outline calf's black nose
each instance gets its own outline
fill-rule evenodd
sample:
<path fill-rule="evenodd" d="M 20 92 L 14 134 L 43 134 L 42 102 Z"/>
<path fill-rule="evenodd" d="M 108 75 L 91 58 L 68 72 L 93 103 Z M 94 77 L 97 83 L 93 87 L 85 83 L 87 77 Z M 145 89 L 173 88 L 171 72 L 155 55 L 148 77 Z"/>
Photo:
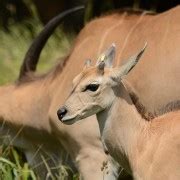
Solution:
<path fill-rule="evenodd" d="M 67 109 L 65 107 L 61 107 L 57 112 L 57 113 L 59 120 L 63 120 L 62 119 L 66 114 L 67 113 Z"/>

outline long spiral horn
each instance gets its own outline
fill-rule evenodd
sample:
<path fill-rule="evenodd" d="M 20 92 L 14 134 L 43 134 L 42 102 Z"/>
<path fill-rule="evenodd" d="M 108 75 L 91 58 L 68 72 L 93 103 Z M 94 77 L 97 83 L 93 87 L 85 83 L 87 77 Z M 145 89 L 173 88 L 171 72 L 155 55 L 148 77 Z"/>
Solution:
<path fill-rule="evenodd" d="M 55 17 L 46 24 L 44 28 L 34 40 L 30 46 L 26 54 L 20 69 L 20 73 L 18 79 L 18 81 L 20 81 L 26 76 L 28 72 L 34 72 L 36 69 L 37 64 L 42 50 L 46 43 L 48 39 L 56 28 L 64 19 L 66 17 L 80 10 L 84 9 L 84 6 L 78 6 L 71 9 L 65 11 Z"/>

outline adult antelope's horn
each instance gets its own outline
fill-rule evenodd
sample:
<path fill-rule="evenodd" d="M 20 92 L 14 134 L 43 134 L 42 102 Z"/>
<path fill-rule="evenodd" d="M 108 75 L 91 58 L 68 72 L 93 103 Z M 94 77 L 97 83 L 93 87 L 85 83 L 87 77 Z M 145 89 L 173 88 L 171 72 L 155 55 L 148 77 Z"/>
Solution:
<path fill-rule="evenodd" d="M 63 12 L 57 16 L 55 17 L 47 23 L 44 28 L 32 43 L 27 52 L 23 61 L 23 63 L 20 69 L 20 73 L 18 79 L 18 81 L 21 81 L 28 72 L 34 72 L 36 69 L 37 63 L 43 47 L 44 47 L 48 39 L 55 29 L 62 21 L 66 17 L 71 14 L 83 9 L 84 9 L 84 6 L 78 6 L 76 7 Z"/>

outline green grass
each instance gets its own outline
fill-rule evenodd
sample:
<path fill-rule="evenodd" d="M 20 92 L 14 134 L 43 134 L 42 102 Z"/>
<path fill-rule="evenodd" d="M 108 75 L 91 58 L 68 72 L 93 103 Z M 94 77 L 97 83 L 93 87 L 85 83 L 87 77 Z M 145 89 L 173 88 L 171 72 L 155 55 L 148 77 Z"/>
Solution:
<path fill-rule="evenodd" d="M 11 146 L 1 146 L 0 149 L 1 149 L 0 156 L 0 179 L 3 180 L 40 180 L 43 178 L 38 177 L 35 173 L 32 166 L 31 168 L 26 161 L 23 153 L 16 148 L 15 148 Z M 45 158 L 44 160 L 43 158 L 43 163 L 44 163 L 48 171 L 47 178 L 53 180 L 67 180 L 68 176 L 69 177 L 72 177 L 72 180 L 78 180 L 79 178 L 78 174 L 72 174 L 72 170 L 68 167 L 63 165 L 59 165 L 59 166 L 55 168 L 58 169 L 59 174 L 54 175 L 51 173 L 51 169 L 46 162 Z M 69 172 L 71 175 L 69 176 Z"/>
<path fill-rule="evenodd" d="M 0 86 L 15 81 L 17 78 L 22 61 L 27 50 L 32 41 L 32 35 L 36 36 L 40 31 L 42 27 L 41 23 L 37 20 L 32 20 L 25 23 L 29 26 L 33 27 L 33 33 L 26 28 L 25 25 L 14 25 L 10 26 L 11 32 L 10 34 L 4 32 L 0 29 Z M 5 148 L 3 144 L 0 148 L 0 180 L 34 180 L 38 178 L 31 167 L 28 164 L 20 151 L 16 149 L 11 146 L 6 147 Z M 74 36 L 70 35 L 66 36 L 59 28 L 49 40 L 42 52 L 40 59 L 40 62 L 38 66 L 38 72 L 41 73 L 46 71 L 52 67 L 60 57 L 64 56 L 68 51 L 71 45 L 72 40 Z M 60 166 L 59 169 L 59 177 L 54 177 L 51 173 L 51 179 L 57 179 L 64 180 L 67 175 L 67 171 L 68 167 Z M 74 175 L 74 180 L 78 179 L 78 175 Z"/>
<path fill-rule="evenodd" d="M 20 153 L 18 153 L 18 151 L 12 147 L 6 147 L 6 148 L 2 150 L 0 160 L 0 179 L 7 180 L 15 180 L 13 179 L 20 180 L 18 179 L 27 180 L 29 179 L 36 180 L 37 178 L 33 170 L 29 167 L 28 163 L 24 162 L 23 163 L 22 154 Z"/>

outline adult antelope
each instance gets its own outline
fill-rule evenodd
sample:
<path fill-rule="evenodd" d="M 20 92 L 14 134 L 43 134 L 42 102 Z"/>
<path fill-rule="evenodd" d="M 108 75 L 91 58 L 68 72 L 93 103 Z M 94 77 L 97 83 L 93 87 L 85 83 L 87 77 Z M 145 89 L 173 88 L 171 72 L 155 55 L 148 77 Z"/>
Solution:
<path fill-rule="evenodd" d="M 12 144 L 22 148 L 26 155 L 32 165 L 37 164 L 41 161 L 41 153 L 47 157 L 52 156 L 50 166 L 54 166 L 60 160 L 58 152 L 61 152 L 62 147 L 70 154 L 78 169 L 81 175 L 85 179 L 102 179 L 102 173 L 100 169 L 102 162 L 107 158 L 103 151 L 99 134 L 98 125 L 95 116 L 71 126 L 64 125 L 59 122 L 56 111 L 63 103 L 68 95 L 71 88 L 71 82 L 74 76 L 80 72 L 86 58 L 88 57 L 94 60 L 102 50 L 106 48 L 110 43 L 115 42 L 117 46 L 116 64 L 120 64 L 119 59 L 129 56 L 130 52 L 134 52 L 141 47 L 144 41 L 148 41 L 149 47 L 141 62 L 137 65 L 136 69 L 127 76 L 127 80 L 134 86 L 138 93 L 138 96 L 149 111 L 157 109 L 171 101 L 178 99 L 180 95 L 179 76 L 180 63 L 179 62 L 179 50 L 178 45 L 180 44 L 179 35 L 180 23 L 179 25 L 180 13 L 180 6 L 167 12 L 157 15 L 149 15 L 145 13 L 137 12 L 128 12 L 124 11 L 105 16 L 94 20 L 85 26 L 85 27 L 78 36 L 70 53 L 64 61 L 59 63 L 55 68 L 45 75 L 38 77 L 34 74 L 40 53 L 48 38 L 59 23 L 59 18 L 53 19 L 33 42 L 25 57 L 17 83 L 0 87 L 0 110 L 1 124 L 5 124 L 0 130 L 0 134 L 6 134 L 9 128 L 11 138 L 13 139 Z M 165 91 L 158 91 L 162 89 Z"/>
<path fill-rule="evenodd" d="M 138 53 L 130 58 L 123 66 L 111 69 L 115 51 L 115 46 L 113 45 L 98 59 L 96 67 L 88 66 L 73 80 L 73 90 L 63 106 L 58 112 L 59 119 L 66 124 L 71 124 L 95 114 L 96 114 L 102 139 L 105 148 L 115 160 L 127 170 L 132 173 L 135 179 L 152 180 L 167 179 L 180 180 L 180 113 L 180 101 L 176 102 L 179 107 L 179 111 L 168 113 L 148 121 L 144 119 L 144 115 L 139 113 L 142 106 L 136 106 L 133 100 L 137 98 L 135 93 L 129 85 L 123 81 L 123 77 L 127 75 L 133 68 L 136 65 L 145 49 L 143 49 Z"/>
<path fill-rule="evenodd" d="M 50 21 L 43 30 L 33 42 L 26 54 L 23 64 L 21 68 L 19 80 L 14 84 L 3 86 L 0 87 L 0 131 L 1 139 L 0 144 L 13 145 L 22 149 L 30 165 L 34 168 L 41 179 L 51 176 L 51 173 L 54 173 L 54 176 L 58 175 L 58 165 L 62 163 L 62 159 L 68 160 L 66 157 L 61 156 L 67 156 L 67 151 L 71 157 L 80 173 L 82 179 L 103 179 L 103 175 L 101 169 L 101 163 L 106 159 L 106 155 L 103 152 L 102 145 L 100 140 L 96 122 L 91 126 L 87 135 L 87 130 L 85 131 L 85 127 L 89 126 L 89 123 L 84 123 L 80 125 L 77 125 L 72 128 L 60 125 L 58 125 L 58 119 L 55 112 L 52 118 L 51 105 L 53 105 L 56 98 L 54 95 L 56 95 L 66 89 L 65 85 L 60 91 L 56 92 L 63 79 L 64 78 L 59 79 L 60 73 L 61 75 L 62 63 L 58 66 L 56 72 L 52 71 L 53 76 L 49 75 L 33 79 L 31 72 L 35 71 L 37 62 L 41 51 L 47 40 L 54 30 L 63 19 L 65 17 L 83 8 L 81 7 L 76 7 L 61 14 Z M 66 154 L 63 154 L 65 148 Z M 56 74 L 56 78 L 52 77 Z M 55 82 L 55 78 L 59 83 Z"/>

